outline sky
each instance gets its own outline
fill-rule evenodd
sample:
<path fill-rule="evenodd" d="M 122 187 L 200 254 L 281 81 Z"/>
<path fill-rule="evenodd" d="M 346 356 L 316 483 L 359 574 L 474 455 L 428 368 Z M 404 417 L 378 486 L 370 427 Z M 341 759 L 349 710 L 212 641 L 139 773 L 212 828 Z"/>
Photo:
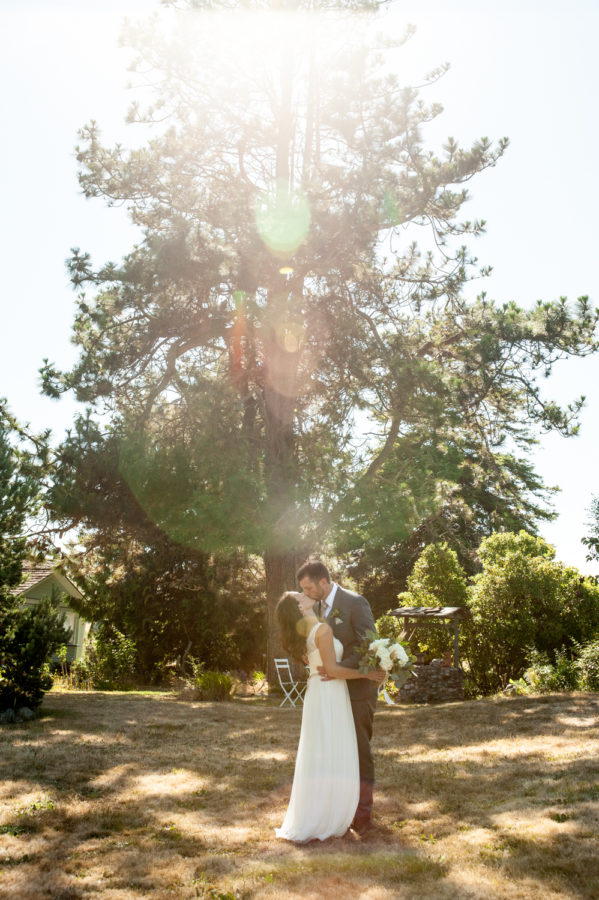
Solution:
<path fill-rule="evenodd" d="M 434 0 L 396 0 L 382 22 L 386 34 L 399 34 L 407 22 L 416 25 L 416 34 L 400 54 L 399 72 L 412 82 L 446 60 L 451 65 L 447 75 L 425 91 L 424 100 L 443 103 L 444 111 L 424 135 L 433 148 L 451 135 L 464 145 L 481 136 L 510 138 L 510 148 L 497 166 L 472 180 L 467 215 L 487 220 L 487 232 L 473 244 L 481 263 L 493 265 L 493 274 L 480 285 L 493 299 L 529 306 L 536 301 L 587 295 L 599 306 L 596 211 L 599 207 L 597 89 L 596 36 L 599 31 L 599 3 L 575 0 L 568 4 L 554 0 L 455 0 L 451 4 Z M 6 397 L 13 413 L 38 431 L 50 426 L 57 440 L 72 420 L 78 406 L 68 397 L 55 401 L 40 396 L 38 371 L 45 356 L 64 369 L 77 359 L 70 339 L 75 299 L 64 265 L 72 246 L 90 252 L 94 261 L 118 260 L 139 237 L 123 210 L 83 199 L 76 178 L 77 129 L 96 118 L 106 142 L 130 145 L 140 138 L 123 120 L 135 93 L 128 89 L 130 50 L 117 46 L 123 15 L 142 18 L 160 9 L 156 0 L 55 0 L 0 0 L 0 114 L 1 242 L 0 396 Z M 555 501 L 558 520 L 541 526 L 541 534 L 556 546 L 558 558 L 586 572 L 597 573 L 599 564 L 586 562 L 581 537 L 588 532 L 588 508 L 593 495 L 599 494 L 599 356 L 560 363 L 546 386 L 545 395 L 564 403 L 584 394 L 587 398 L 578 437 L 541 434 L 532 460 L 547 484 L 561 487 Z"/>

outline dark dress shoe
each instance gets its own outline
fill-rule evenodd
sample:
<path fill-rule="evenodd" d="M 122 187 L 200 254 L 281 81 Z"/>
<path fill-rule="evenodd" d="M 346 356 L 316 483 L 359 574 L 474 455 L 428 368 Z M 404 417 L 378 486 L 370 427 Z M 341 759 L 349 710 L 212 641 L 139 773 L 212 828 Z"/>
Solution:
<path fill-rule="evenodd" d="M 372 821 L 369 817 L 368 819 L 355 819 L 350 826 L 353 831 L 360 836 L 365 834 L 372 826 Z"/>

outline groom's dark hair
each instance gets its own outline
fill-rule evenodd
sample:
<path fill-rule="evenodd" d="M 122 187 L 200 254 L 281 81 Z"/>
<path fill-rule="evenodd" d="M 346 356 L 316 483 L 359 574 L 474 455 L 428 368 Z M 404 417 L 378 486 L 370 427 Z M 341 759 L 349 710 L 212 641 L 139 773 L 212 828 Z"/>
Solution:
<path fill-rule="evenodd" d="M 327 567 L 321 561 L 315 560 L 308 560 L 299 568 L 296 574 L 296 578 L 298 583 L 304 578 L 308 578 L 313 581 L 317 582 L 323 579 L 330 583 L 331 581 L 330 573 Z"/>

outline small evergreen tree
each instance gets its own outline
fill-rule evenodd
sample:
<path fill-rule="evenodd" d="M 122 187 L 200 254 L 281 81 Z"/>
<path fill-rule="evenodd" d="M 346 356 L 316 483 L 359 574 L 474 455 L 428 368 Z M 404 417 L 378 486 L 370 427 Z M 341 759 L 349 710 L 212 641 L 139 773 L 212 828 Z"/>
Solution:
<path fill-rule="evenodd" d="M 0 405 L 0 711 L 25 706 L 35 708 L 40 704 L 44 693 L 51 685 L 51 678 L 47 672 L 46 663 L 59 646 L 68 641 L 69 635 L 57 610 L 58 597 L 46 598 L 33 608 L 24 610 L 11 590 L 20 582 L 26 547 L 25 527 L 27 517 L 34 514 L 38 506 L 40 492 L 39 469 L 34 456 L 13 446 L 9 438 L 12 428 L 4 409 Z"/>
<path fill-rule="evenodd" d="M 467 606 L 468 592 L 465 574 L 460 564 L 456 553 L 444 544 L 431 544 L 424 549 L 416 562 L 407 582 L 408 590 L 397 595 L 401 606 L 432 607 L 440 606 L 457 607 Z M 412 652 L 424 652 L 430 657 L 442 657 L 452 649 L 453 634 L 441 620 L 432 620 L 425 625 L 416 629 L 410 641 Z"/>
<path fill-rule="evenodd" d="M 52 679 L 47 666 L 49 659 L 58 648 L 69 640 L 69 631 L 64 625 L 63 616 L 57 612 L 59 597 L 44 598 L 34 607 L 22 611 L 16 599 L 5 593 L 0 599 L 0 711 L 8 709 L 16 710 L 20 707 L 36 708 L 41 704 L 44 693 L 52 686 Z"/>
<path fill-rule="evenodd" d="M 455 552 L 448 547 L 447 543 L 431 544 L 424 549 L 416 562 L 407 582 L 407 591 L 399 594 L 400 604 L 406 606 L 441 606 L 456 607 L 466 605 L 468 597 L 466 577 Z"/>

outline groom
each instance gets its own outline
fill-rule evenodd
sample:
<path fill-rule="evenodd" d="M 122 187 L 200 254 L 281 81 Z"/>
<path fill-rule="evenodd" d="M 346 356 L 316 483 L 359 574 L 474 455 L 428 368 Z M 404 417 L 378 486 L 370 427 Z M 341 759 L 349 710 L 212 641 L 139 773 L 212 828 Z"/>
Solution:
<path fill-rule="evenodd" d="M 363 597 L 342 588 L 331 580 L 328 568 L 321 561 L 307 561 L 297 571 L 297 581 L 305 595 L 315 602 L 314 612 L 329 624 L 335 637 L 343 644 L 344 652 L 341 665 L 357 669 L 359 662 L 358 647 L 365 637 L 367 631 L 375 631 L 373 615 L 368 601 Z M 371 824 L 373 800 L 374 762 L 370 743 L 373 731 L 373 721 L 377 698 L 377 683 L 364 679 L 347 680 L 357 739 L 360 775 L 360 793 L 358 806 L 351 827 L 359 834 L 363 834 Z M 381 671 L 381 680 L 387 676 Z"/>

